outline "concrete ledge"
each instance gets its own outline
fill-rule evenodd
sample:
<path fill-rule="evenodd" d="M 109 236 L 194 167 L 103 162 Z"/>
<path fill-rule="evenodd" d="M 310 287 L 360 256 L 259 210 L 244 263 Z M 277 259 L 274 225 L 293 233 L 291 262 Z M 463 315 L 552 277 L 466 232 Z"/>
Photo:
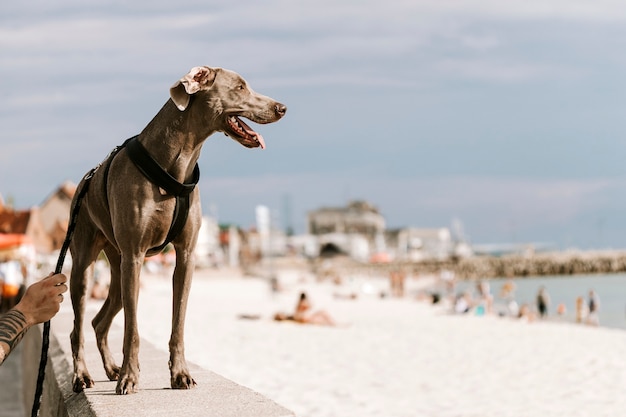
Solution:
<path fill-rule="evenodd" d="M 159 350 L 145 340 L 141 339 L 140 354 L 141 375 L 138 393 L 124 396 L 115 394 L 116 382 L 107 380 L 95 343 L 95 337 L 90 325 L 91 317 L 88 312 L 86 319 L 85 346 L 88 369 L 96 382 L 94 387 L 78 394 L 72 391 L 73 370 L 69 337 L 73 323 L 73 313 L 62 310 L 52 321 L 50 346 L 40 416 L 45 417 L 107 417 L 176 416 L 180 415 L 210 417 L 278 417 L 295 416 L 293 413 L 260 394 L 189 362 L 190 371 L 199 386 L 190 390 L 172 390 L 169 386 L 170 379 L 168 365 L 169 354 Z M 23 372 L 24 406 L 29 416 L 32 407 L 41 351 L 42 326 L 30 329 L 23 341 Z M 121 351 L 123 332 L 121 328 L 112 326 L 109 336 L 109 343 L 113 350 Z M 116 356 L 117 363 L 121 364 L 121 354 Z"/>

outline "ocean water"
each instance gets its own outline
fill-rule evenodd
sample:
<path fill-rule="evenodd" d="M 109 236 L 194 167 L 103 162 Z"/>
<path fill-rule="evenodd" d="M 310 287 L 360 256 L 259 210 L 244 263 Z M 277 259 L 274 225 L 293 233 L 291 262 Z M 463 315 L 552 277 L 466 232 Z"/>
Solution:
<path fill-rule="evenodd" d="M 526 303 L 532 306 L 536 306 L 536 296 L 540 287 L 544 286 L 550 296 L 551 302 L 549 313 L 550 318 L 557 319 L 556 306 L 561 303 L 565 304 L 567 312 L 559 320 L 575 323 L 575 299 L 582 295 L 587 305 L 589 299 L 588 294 L 591 289 L 595 290 L 600 300 L 599 320 L 601 326 L 626 330 L 626 274 L 597 274 L 599 275 L 547 276 L 510 279 L 516 284 L 515 299 L 519 305 Z M 489 279 L 491 292 L 495 298 L 495 304 L 504 302 L 497 297 L 502 286 L 508 279 Z M 456 290 L 474 289 L 476 282 L 461 282 Z"/>

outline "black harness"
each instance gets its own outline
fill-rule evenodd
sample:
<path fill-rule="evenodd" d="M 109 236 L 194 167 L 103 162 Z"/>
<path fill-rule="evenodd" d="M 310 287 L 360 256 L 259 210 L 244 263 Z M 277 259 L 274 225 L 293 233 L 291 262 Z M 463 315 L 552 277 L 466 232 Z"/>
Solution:
<path fill-rule="evenodd" d="M 187 183 L 181 183 L 173 177 L 164 169 L 158 164 L 145 148 L 138 140 L 138 135 L 128 139 L 121 145 L 116 147 L 106 159 L 108 163 L 105 168 L 104 178 L 105 194 L 108 181 L 108 172 L 113 159 L 121 149 L 125 149 L 130 159 L 138 169 L 150 182 L 164 190 L 168 194 L 176 197 L 176 203 L 172 222 L 165 240 L 162 244 L 149 250 L 145 256 L 152 256 L 161 252 L 165 247 L 169 243 L 181 232 L 186 223 L 188 216 L 190 204 L 190 195 L 199 181 L 200 174 L 198 164 L 195 165 L 191 182 Z"/>
<path fill-rule="evenodd" d="M 191 182 L 187 183 L 181 183 L 160 166 L 152 157 L 141 143 L 137 140 L 138 136 L 128 139 L 125 143 L 127 153 L 130 159 L 144 176 L 155 185 L 161 188 L 177 199 L 172 222 L 165 240 L 162 244 L 148 251 L 147 256 L 151 256 L 160 253 L 165 247 L 169 243 L 179 235 L 186 223 L 188 216 L 190 204 L 190 195 L 199 181 L 200 173 L 197 162 L 194 168 Z"/>

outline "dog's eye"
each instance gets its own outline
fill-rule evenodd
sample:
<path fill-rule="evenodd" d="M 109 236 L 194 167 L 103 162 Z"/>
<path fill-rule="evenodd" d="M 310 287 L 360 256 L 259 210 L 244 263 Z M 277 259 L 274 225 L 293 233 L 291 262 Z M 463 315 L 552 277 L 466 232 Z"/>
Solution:
<path fill-rule="evenodd" d="M 241 84 L 236 88 L 239 90 L 244 90 L 245 88 L 243 84 Z"/>

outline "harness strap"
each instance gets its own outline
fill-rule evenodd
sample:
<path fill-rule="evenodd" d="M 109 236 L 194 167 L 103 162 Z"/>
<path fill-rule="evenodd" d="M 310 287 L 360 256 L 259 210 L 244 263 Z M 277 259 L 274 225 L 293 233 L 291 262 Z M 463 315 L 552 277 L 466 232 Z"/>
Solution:
<path fill-rule="evenodd" d="M 133 138 L 128 139 L 121 145 L 116 146 L 103 161 L 98 167 L 104 165 L 104 170 L 103 179 L 104 177 L 103 186 L 103 190 L 102 190 L 104 198 L 105 199 L 107 208 L 109 207 L 108 194 L 107 190 L 109 170 L 114 158 L 118 154 L 121 149 L 125 148 L 126 144 Z"/>
<path fill-rule="evenodd" d="M 188 183 L 181 183 L 173 177 L 158 164 L 148 152 L 142 144 L 137 140 L 138 136 L 136 136 L 127 141 L 126 146 L 128 155 L 145 177 L 155 184 L 162 188 L 168 193 L 177 197 L 188 195 L 193 191 L 199 179 L 199 168 L 197 163 L 194 168 L 192 182 Z"/>
<path fill-rule="evenodd" d="M 161 252 L 165 247 L 170 242 L 181 232 L 185 225 L 188 217 L 189 207 L 189 194 L 184 196 L 177 196 L 173 220 L 165 240 L 162 244 L 149 250 L 146 255 L 148 257 L 155 255 Z"/>
<path fill-rule="evenodd" d="M 187 221 L 190 204 L 190 194 L 194 189 L 199 180 L 199 168 L 197 162 L 194 168 L 192 182 L 188 183 L 181 183 L 173 177 L 158 164 L 148 152 L 142 144 L 137 140 L 138 136 L 135 136 L 126 141 L 123 146 L 125 146 L 129 157 L 142 174 L 155 185 L 163 189 L 168 193 L 176 197 L 176 202 L 173 219 L 165 241 L 160 245 L 147 251 L 147 256 L 152 256 L 162 251 L 168 243 L 172 241 L 183 229 Z"/>

